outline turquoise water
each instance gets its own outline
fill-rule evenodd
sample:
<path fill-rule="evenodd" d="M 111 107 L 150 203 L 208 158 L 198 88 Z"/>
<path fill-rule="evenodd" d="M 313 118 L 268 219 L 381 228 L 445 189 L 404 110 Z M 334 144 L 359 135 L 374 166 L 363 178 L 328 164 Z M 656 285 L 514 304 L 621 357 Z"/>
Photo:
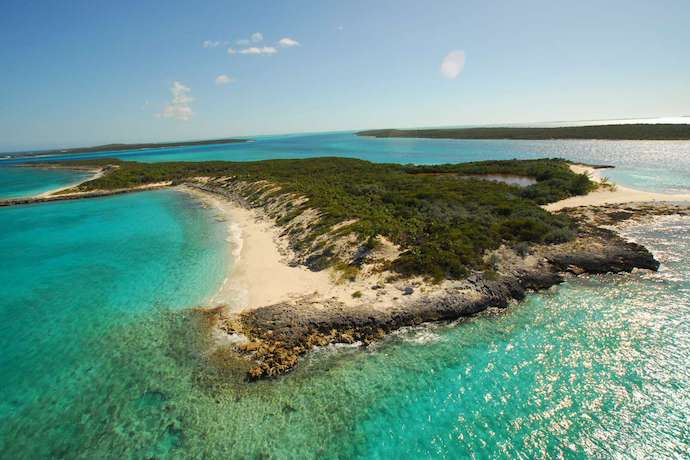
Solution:
<path fill-rule="evenodd" d="M 186 313 L 163 307 L 126 315 L 105 328 L 92 325 L 104 311 L 83 309 L 80 316 L 55 320 L 53 315 L 39 314 L 40 321 L 16 318 L 3 332 L 3 349 L 14 349 L 25 334 L 25 351 L 12 362 L 3 357 L 3 376 L 23 374 L 10 384 L 20 388 L 10 392 L 4 385 L 0 446 L 6 458 L 451 458 L 620 457 L 641 458 L 682 457 L 690 448 L 688 427 L 690 370 L 686 352 L 690 346 L 690 328 L 687 321 L 690 307 L 690 232 L 687 220 L 664 218 L 651 228 L 630 230 L 630 235 L 651 247 L 664 264 L 661 272 L 579 278 L 504 311 L 495 311 L 454 324 L 402 331 L 369 350 L 333 347 L 312 354 L 296 372 L 278 381 L 244 384 L 238 375 L 219 375 L 204 365 Z M 57 325 L 73 322 L 72 335 L 54 331 Z M 39 308 L 26 303 L 29 312 Z"/>
<path fill-rule="evenodd" d="M 436 325 L 401 331 L 369 349 L 332 347 L 314 352 L 291 374 L 276 381 L 246 384 L 239 373 L 221 372 L 207 364 L 208 352 L 188 307 L 203 303 L 221 285 L 227 265 L 226 224 L 192 198 L 173 191 L 158 191 L 105 198 L 0 209 L 0 284 L 4 289 L 0 301 L 0 458 L 472 458 L 683 458 L 690 450 L 690 361 L 690 218 L 659 218 L 649 225 L 626 228 L 626 235 L 648 246 L 662 262 L 661 271 L 577 278 L 502 311 L 494 311 L 450 325 Z M 643 154 L 636 163 L 610 142 L 613 151 L 580 153 L 600 157 L 599 162 L 628 158 L 631 178 L 644 174 L 652 161 Z M 658 190 L 676 179 L 681 190 L 690 188 L 685 172 L 669 166 L 662 174 L 654 173 L 646 182 Z M 657 164 L 683 163 L 684 144 L 646 147 L 659 156 Z M 452 140 L 437 157 L 439 162 L 458 157 Z M 290 145 L 296 136 L 272 140 L 272 145 Z M 338 152 L 344 148 L 324 141 L 324 151 Z M 570 150 L 572 143 L 554 143 L 552 149 Z M 375 155 L 405 156 L 395 148 L 392 153 Z M 208 155 L 203 151 L 184 155 Z"/>
<path fill-rule="evenodd" d="M 80 182 L 88 178 L 91 174 L 79 171 L 56 169 L 23 168 L 11 167 L 0 167 L 0 199 L 24 197 L 31 196 L 63 187 Z"/>
<path fill-rule="evenodd" d="M 99 401 L 108 396 L 100 385 L 109 377 L 100 372 L 119 358 L 106 351 L 109 331 L 141 320 L 156 312 L 165 312 L 200 303 L 217 290 L 224 277 L 226 258 L 221 248 L 226 236 L 223 226 L 216 223 L 211 212 L 184 195 L 169 191 L 0 209 L 0 286 L 4 287 L 0 305 L 0 370 L 0 456 L 4 458 L 37 458 L 55 455 L 60 445 L 73 445 L 81 440 L 79 421 L 70 420 L 67 415 L 83 402 L 81 418 L 98 411 Z M 86 394 L 94 399 L 83 400 Z"/>
<path fill-rule="evenodd" d="M 616 141 L 578 140 L 570 141 L 548 140 L 541 141 L 505 140 L 380 139 L 360 137 L 350 132 L 290 135 L 286 136 L 261 136 L 249 143 L 101 153 L 51 157 L 51 159 L 113 157 L 145 162 L 222 160 L 233 161 L 245 161 L 278 158 L 305 158 L 319 156 L 336 156 L 355 157 L 376 162 L 415 163 L 421 164 L 438 163 L 450 163 L 497 159 L 559 157 L 581 162 L 616 165 L 616 169 L 606 171 L 606 175 L 623 185 L 651 191 L 685 193 L 690 189 L 690 141 Z M 10 164 L 18 160 L 4 160 L 0 164 Z M 46 161 L 45 157 L 34 161 Z"/>

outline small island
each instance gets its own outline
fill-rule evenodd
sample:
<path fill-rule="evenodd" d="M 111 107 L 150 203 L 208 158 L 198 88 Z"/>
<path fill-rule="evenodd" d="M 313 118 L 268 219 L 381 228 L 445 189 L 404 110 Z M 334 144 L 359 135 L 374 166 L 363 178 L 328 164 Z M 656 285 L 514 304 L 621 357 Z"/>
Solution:
<path fill-rule="evenodd" d="M 417 138 L 477 140 L 486 139 L 545 140 L 553 139 L 606 140 L 690 140 L 690 124 L 617 124 L 611 125 L 553 127 L 493 127 L 459 128 L 398 129 L 384 129 L 360 131 L 357 135 L 381 138 Z"/>
<path fill-rule="evenodd" d="M 70 154 L 88 153 L 109 152 L 149 149 L 212 145 L 242 143 L 250 142 L 250 139 L 225 138 L 227 139 L 220 139 L 156 143 L 117 143 L 86 147 L 58 149 L 42 151 L 26 152 L 13 156 L 13 158 L 21 158 L 35 156 L 40 156 Z"/>
<path fill-rule="evenodd" d="M 234 262 L 226 282 L 207 307 L 192 310 L 214 343 L 205 355 L 212 365 L 243 370 L 250 380 L 278 376 L 295 368 L 301 356 L 317 346 L 339 343 L 366 345 L 402 327 L 472 315 L 489 308 L 503 308 L 524 297 L 528 291 L 545 289 L 562 282 L 565 275 L 630 271 L 636 268 L 656 270 L 659 264 L 645 247 L 626 241 L 604 225 L 634 217 L 640 213 L 631 208 L 605 207 L 595 213 L 580 212 L 567 207 L 605 203 L 598 195 L 623 203 L 631 195 L 640 201 L 689 197 L 653 194 L 639 197 L 598 177 L 594 168 L 559 159 L 511 160 L 425 166 L 373 163 L 357 159 L 326 157 L 296 160 L 142 163 L 112 159 L 61 161 L 59 166 L 97 169 L 101 172 L 93 179 L 47 196 L 0 202 L 3 206 L 37 202 L 90 198 L 164 188 L 192 194 L 234 226 L 228 247 Z M 686 208 L 648 207 L 644 214 L 688 212 Z"/>

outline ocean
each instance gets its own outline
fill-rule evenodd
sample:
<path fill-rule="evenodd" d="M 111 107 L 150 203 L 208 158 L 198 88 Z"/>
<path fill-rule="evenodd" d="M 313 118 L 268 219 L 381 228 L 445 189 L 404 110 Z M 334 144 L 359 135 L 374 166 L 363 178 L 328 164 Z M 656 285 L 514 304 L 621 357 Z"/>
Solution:
<path fill-rule="evenodd" d="M 16 167 L 1 167 L 2 163 L 0 161 L 0 199 L 6 199 L 27 197 L 50 191 L 73 184 L 79 183 L 92 175 L 86 172 L 61 169 L 47 169 Z"/>
<path fill-rule="evenodd" d="M 216 373 L 202 365 L 203 344 L 199 344 L 188 308 L 204 304 L 222 284 L 230 259 L 225 247 L 228 225 L 192 197 L 172 191 L 158 191 L 87 200 L 0 208 L 0 284 L 3 288 L 0 305 L 0 458 L 542 458 L 683 458 L 690 450 L 690 360 L 690 219 L 665 216 L 647 224 L 625 227 L 624 235 L 647 246 L 662 263 L 660 271 L 579 277 L 499 311 L 492 311 L 454 323 L 405 329 L 366 349 L 335 345 L 310 354 L 293 373 L 275 381 L 246 384 L 240 375 Z M 378 162 L 438 163 L 508 158 L 559 157 L 617 166 L 605 174 L 622 185 L 645 190 L 690 193 L 690 142 L 576 141 L 454 141 L 357 138 L 349 132 L 313 135 L 269 136 L 244 144 L 101 154 L 142 161 L 249 160 L 319 156 L 354 156 Z M 0 168 L 0 197 L 37 193 L 74 182 L 75 177 L 58 170 L 45 171 L 53 178 L 35 176 L 37 169 Z"/>

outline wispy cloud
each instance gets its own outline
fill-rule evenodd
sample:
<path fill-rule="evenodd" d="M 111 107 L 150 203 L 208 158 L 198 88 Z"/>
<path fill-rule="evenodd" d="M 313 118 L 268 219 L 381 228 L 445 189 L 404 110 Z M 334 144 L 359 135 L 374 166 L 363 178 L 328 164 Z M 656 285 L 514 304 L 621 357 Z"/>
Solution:
<path fill-rule="evenodd" d="M 297 40 L 287 37 L 283 37 L 285 38 L 280 39 L 278 43 L 281 47 L 291 47 L 300 46 L 300 44 Z"/>
<path fill-rule="evenodd" d="M 172 96 L 172 101 L 165 106 L 162 112 L 155 115 L 164 118 L 170 118 L 185 121 L 190 120 L 193 114 L 190 104 L 195 100 L 190 96 L 191 89 L 178 81 L 174 81 L 170 89 Z"/>
<path fill-rule="evenodd" d="M 215 84 L 219 86 L 224 85 L 226 85 L 234 82 L 235 80 L 234 78 L 226 74 L 220 74 L 222 75 L 218 75 L 215 79 Z"/>
<path fill-rule="evenodd" d="M 205 40 L 204 42 L 203 40 L 202 46 L 205 48 L 213 48 L 217 47 L 222 44 L 221 43 L 220 41 Z"/>
<path fill-rule="evenodd" d="M 284 48 L 297 47 L 302 45 L 295 39 L 290 37 L 283 37 L 277 42 L 275 46 L 245 46 L 251 43 L 263 42 L 264 38 L 262 33 L 258 32 L 252 34 L 250 40 L 244 39 L 235 42 L 240 46 L 237 48 L 233 47 L 227 48 L 227 53 L 231 55 L 239 54 L 248 55 L 272 55 L 278 53 L 279 48 Z"/>
<path fill-rule="evenodd" d="M 237 39 L 235 43 L 240 46 L 245 46 L 250 44 L 250 40 L 248 39 L 239 39 L 238 41 Z"/>
<path fill-rule="evenodd" d="M 277 53 L 277 49 L 274 47 L 267 46 L 263 47 L 251 47 L 242 49 L 238 51 L 238 53 L 248 55 L 263 55 L 261 54 L 271 55 Z M 232 54 L 234 53 L 229 53 Z"/>
<path fill-rule="evenodd" d="M 456 79 L 463 70 L 465 63 L 465 55 L 464 51 L 460 50 L 455 50 L 447 54 L 443 60 L 440 67 L 440 71 L 442 76 L 447 79 Z"/>

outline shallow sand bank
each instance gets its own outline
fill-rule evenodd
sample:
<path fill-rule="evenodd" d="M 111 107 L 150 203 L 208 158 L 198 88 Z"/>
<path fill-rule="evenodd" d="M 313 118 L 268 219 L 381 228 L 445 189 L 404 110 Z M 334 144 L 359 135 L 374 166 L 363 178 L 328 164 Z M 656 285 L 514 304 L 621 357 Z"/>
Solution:
<path fill-rule="evenodd" d="M 543 208 L 549 211 L 558 211 L 565 208 L 584 206 L 597 206 L 609 204 L 614 204 L 638 202 L 690 202 L 690 194 L 670 194 L 650 192 L 636 190 L 620 186 L 616 184 L 613 188 L 601 188 L 583 196 L 576 196 L 543 206 Z M 588 166 L 575 164 L 570 166 L 572 171 L 579 174 L 588 174 L 593 181 L 600 182 L 602 181 L 599 170 Z"/>

